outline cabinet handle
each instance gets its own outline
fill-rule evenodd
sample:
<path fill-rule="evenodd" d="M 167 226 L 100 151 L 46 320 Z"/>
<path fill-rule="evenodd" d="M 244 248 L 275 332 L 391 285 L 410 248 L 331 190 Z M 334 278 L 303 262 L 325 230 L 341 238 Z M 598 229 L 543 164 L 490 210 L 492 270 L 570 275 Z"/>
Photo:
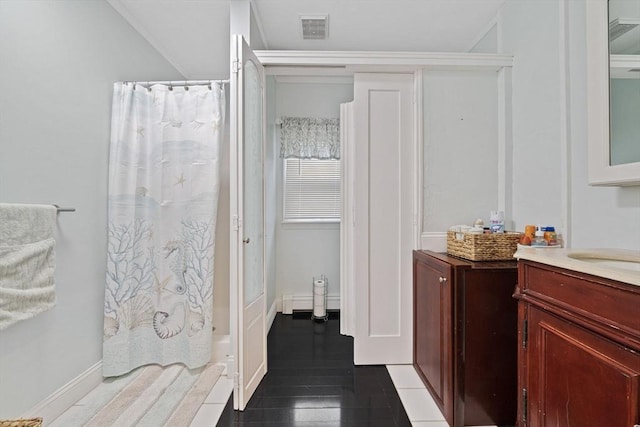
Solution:
<path fill-rule="evenodd" d="M 447 282 L 447 278 L 445 277 L 440 276 L 439 278 L 439 282 L 442 284 L 446 283 Z"/>

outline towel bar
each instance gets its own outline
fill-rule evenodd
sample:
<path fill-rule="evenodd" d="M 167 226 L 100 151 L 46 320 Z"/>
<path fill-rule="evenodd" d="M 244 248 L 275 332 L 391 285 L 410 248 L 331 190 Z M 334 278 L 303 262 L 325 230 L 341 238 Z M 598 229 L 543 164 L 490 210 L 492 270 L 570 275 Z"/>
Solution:
<path fill-rule="evenodd" d="M 57 210 L 58 213 L 63 212 L 74 212 L 77 210 L 74 208 L 60 207 L 60 206 L 56 204 L 52 205 L 55 206 Z"/>

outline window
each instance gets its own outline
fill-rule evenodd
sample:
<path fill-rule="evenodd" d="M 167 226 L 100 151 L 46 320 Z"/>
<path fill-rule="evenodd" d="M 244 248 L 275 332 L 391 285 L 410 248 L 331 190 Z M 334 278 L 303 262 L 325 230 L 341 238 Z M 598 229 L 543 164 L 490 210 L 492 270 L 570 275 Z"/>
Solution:
<path fill-rule="evenodd" d="M 308 159 L 286 158 L 284 162 L 284 171 L 283 222 L 340 222 L 340 160 L 330 159 Z"/>

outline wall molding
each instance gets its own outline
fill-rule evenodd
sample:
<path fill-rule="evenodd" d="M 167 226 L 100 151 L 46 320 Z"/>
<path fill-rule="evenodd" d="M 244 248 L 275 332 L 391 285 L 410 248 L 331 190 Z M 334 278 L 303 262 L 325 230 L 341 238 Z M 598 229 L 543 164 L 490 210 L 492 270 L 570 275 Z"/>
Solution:
<path fill-rule="evenodd" d="M 282 84 L 336 84 L 353 85 L 354 80 L 352 76 L 334 76 L 304 75 L 289 76 L 278 74 L 273 74 L 277 83 Z"/>
<path fill-rule="evenodd" d="M 270 50 L 255 50 L 255 54 L 263 66 L 288 66 L 301 65 L 345 67 L 374 66 L 406 66 L 409 73 L 412 68 L 421 68 L 445 70 L 466 69 L 478 69 L 497 70 L 503 67 L 511 67 L 513 63 L 513 55 L 478 53 L 443 53 L 421 52 L 381 52 L 359 51 L 292 51 Z"/>
<path fill-rule="evenodd" d="M 560 124 L 560 169 L 561 179 L 560 183 L 561 197 L 561 227 L 559 231 L 565 247 L 571 247 L 572 232 L 571 228 L 572 208 L 572 188 L 571 139 L 571 78 L 570 61 L 571 55 L 570 48 L 569 7 L 568 0 L 561 0 L 559 4 L 559 42 L 560 88 L 559 92 L 561 117 Z"/>
<path fill-rule="evenodd" d="M 213 334 L 212 339 L 212 352 L 211 363 L 226 363 L 232 351 L 231 346 L 231 342 L 230 335 Z"/>
<path fill-rule="evenodd" d="M 446 252 L 446 248 L 447 232 L 423 232 L 421 236 L 421 244 L 420 249 L 425 250 L 431 250 L 435 252 Z"/>
<path fill-rule="evenodd" d="M 281 312 L 284 314 L 292 314 L 294 310 L 313 310 L 313 294 L 297 294 L 295 295 L 289 294 L 282 295 Z M 340 310 L 340 295 L 327 295 L 327 310 Z"/>
<path fill-rule="evenodd" d="M 277 299 L 274 299 L 274 301 L 269 309 L 267 313 L 266 320 L 266 333 L 268 334 L 272 326 L 273 322 L 275 319 L 277 312 Z"/>
<path fill-rule="evenodd" d="M 102 361 L 99 361 L 77 376 L 54 392 L 49 396 L 21 416 L 24 417 L 41 417 L 45 420 L 49 421 L 54 420 L 101 383 L 103 379 L 102 372 Z"/>

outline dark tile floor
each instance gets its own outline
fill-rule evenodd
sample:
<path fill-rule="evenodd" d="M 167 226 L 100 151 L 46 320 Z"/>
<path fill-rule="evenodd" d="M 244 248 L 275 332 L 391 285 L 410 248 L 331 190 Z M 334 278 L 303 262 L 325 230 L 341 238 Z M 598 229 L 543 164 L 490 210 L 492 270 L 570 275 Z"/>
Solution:
<path fill-rule="evenodd" d="M 339 335 L 339 313 L 332 313 L 328 321 L 319 323 L 310 319 L 309 313 L 283 315 L 278 313 L 268 336 L 268 372 L 243 412 L 233 411 L 232 396 L 229 400 L 218 422 L 217 427 L 236 426 L 328 426 L 411 427 L 410 422 L 385 366 L 353 366 L 353 338 Z"/>

